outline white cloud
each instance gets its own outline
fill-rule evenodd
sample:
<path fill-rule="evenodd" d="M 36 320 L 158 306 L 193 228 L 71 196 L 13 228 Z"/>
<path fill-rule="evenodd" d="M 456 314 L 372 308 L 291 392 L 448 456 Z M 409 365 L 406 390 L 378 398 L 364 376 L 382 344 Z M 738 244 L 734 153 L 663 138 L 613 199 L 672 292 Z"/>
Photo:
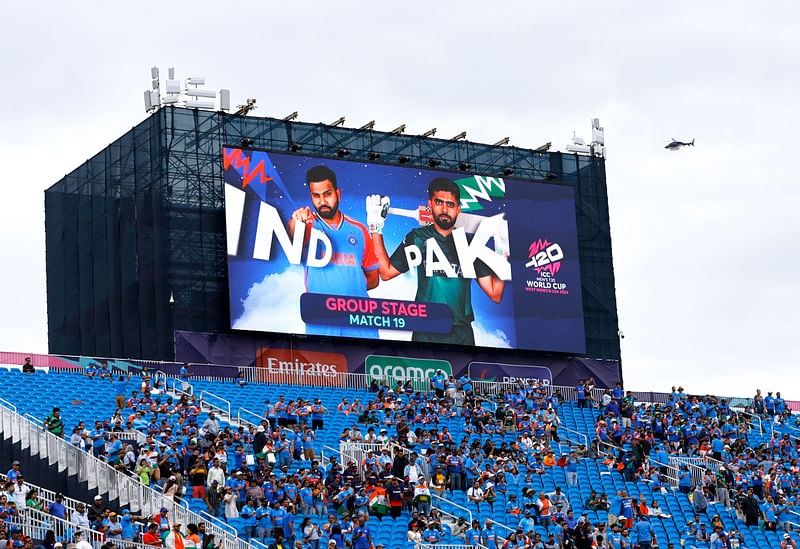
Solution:
<path fill-rule="evenodd" d="M 473 329 L 475 337 L 475 341 L 476 345 L 485 347 L 506 348 L 511 348 L 510 340 L 502 330 L 498 329 L 491 330 L 486 328 L 478 321 L 473 321 Z"/>
<path fill-rule="evenodd" d="M 243 315 L 234 321 L 233 328 L 243 330 L 284 332 L 305 334 L 305 325 L 301 319 L 300 308 L 300 297 L 304 290 L 304 274 L 302 268 L 296 267 L 291 267 L 281 274 L 269 274 L 260 282 L 253 284 L 243 302 L 244 310 Z"/>

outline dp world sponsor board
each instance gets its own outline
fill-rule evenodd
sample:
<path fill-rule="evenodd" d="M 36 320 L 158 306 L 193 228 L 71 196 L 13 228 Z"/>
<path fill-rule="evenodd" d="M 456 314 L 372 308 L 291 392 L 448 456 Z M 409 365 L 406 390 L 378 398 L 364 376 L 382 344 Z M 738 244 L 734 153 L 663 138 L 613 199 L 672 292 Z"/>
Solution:
<path fill-rule="evenodd" d="M 326 386 L 340 386 L 344 384 L 344 379 L 340 374 L 348 373 L 347 360 L 343 354 L 292 349 L 268 348 L 260 348 L 257 354 L 256 360 L 258 380 L 262 382 L 279 383 L 286 383 L 290 384 L 299 377 L 315 385 Z"/>
<path fill-rule="evenodd" d="M 507 383 L 515 383 L 520 381 L 527 384 L 529 380 L 535 380 L 538 384 L 553 385 L 553 379 L 552 372 L 548 367 L 529 365 L 510 364 L 474 361 L 469 364 L 468 369 L 471 378 L 477 381 L 493 381 Z"/>
<path fill-rule="evenodd" d="M 571 185 L 517 180 L 506 177 L 444 171 L 226 147 L 223 156 L 231 329 L 235 330 L 451 344 L 455 345 L 583 353 L 585 344 L 574 192 Z M 377 257 L 390 258 L 382 266 Z"/>
<path fill-rule="evenodd" d="M 449 361 L 433 359 L 417 359 L 405 357 L 374 355 L 368 355 L 365 359 L 365 371 L 371 378 L 380 381 L 387 380 L 391 388 L 410 379 L 415 390 L 426 390 L 430 388 L 430 378 L 440 369 L 445 377 L 452 375 L 452 368 Z"/>

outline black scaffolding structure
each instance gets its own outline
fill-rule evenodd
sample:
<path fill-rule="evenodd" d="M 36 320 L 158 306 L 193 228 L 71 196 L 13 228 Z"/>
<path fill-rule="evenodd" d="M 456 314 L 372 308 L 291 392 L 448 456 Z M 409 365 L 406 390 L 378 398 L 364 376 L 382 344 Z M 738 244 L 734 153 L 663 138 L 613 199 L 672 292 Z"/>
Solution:
<path fill-rule="evenodd" d="M 396 164 L 485 174 L 572 184 L 575 190 L 587 357 L 619 360 L 620 352 L 604 159 L 594 156 L 551 152 L 360 129 L 172 107 L 161 108 L 45 191 L 48 319 L 48 337 L 50 353 L 166 360 L 173 359 L 173 330 L 229 333 L 222 146 L 244 143 L 255 148 Z"/>

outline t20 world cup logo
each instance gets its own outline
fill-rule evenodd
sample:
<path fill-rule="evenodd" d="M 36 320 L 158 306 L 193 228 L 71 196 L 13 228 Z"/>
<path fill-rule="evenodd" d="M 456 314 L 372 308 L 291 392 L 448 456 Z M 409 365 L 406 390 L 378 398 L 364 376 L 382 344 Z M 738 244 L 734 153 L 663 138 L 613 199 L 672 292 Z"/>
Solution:
<path fill-rule="evenodd" d="M 564 255 L 562 250 L 558 243 L 552 243 L 545 239 L 540 239 L 531 243 L 529 247 L 529 260 L 525 266 L 534 270 L 540 275 L 543 271 L 548 271 L 551 275 L 555 275 L 560 269 Z"/>

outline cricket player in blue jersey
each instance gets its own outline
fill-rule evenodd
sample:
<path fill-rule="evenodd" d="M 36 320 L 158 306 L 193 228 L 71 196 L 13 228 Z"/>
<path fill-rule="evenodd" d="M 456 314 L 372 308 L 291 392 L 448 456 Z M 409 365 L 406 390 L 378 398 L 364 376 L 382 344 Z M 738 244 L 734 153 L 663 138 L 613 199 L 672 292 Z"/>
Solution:
<path fill-rule="evenodd" d="M 288 225 L 288 235 L 293 239 L 296 223 L 306 223 L 306 252 L 311 229 L 317 229 L 327 236 L 333 248 L 329 263 L 321 267 L 305 266 L 306 292 L 357 297 L 368 297 L 367 291 L 379 285 L 378 261 L 369 232 L 365 225 L 342 213 L 339 209 L 341 194 L 335 173 L 327 166 L 319 165 L 308 170 L 306 177 L 313 208 L 306 206 L 294 211 Z M 311 334 L 366 338 L 378 338 L 378 330 L 374 328 L 327 326 L 306 324 L 306 333 Z"/>

